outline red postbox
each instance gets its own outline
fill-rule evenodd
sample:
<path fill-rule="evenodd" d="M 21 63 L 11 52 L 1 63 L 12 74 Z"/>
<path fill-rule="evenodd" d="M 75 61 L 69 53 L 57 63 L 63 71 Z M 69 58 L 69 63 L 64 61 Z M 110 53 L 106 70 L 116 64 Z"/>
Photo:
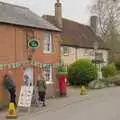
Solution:
<path fill-rule="evenodd" d="M 66 96 L 67 92 L 66 83 L 66 76 L 62 75 L 60 75 L 59 78 L 59 85 L 60 95 L 62 96 Z"/>

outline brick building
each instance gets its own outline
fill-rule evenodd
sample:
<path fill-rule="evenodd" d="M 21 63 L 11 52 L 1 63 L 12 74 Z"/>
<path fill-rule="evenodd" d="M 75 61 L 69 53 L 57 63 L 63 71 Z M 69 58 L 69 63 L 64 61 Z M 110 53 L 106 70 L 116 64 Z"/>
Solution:
<path fill-rule="evenodd" d="M 35 83 L 36 78 L 38 74 L 42 71 L 44 71 L 45 79 L 47 82 L 48 87 L 47 94 L 48 97 L 54 96 L 56 94 L 57 88 L 56 76 L 55 76 L 57 69 L 56 70 L 56 65 L 59 61 L 60 51 L 59 45 L 60 35 L 59 36 L 60 31 L 59 29 L 52 25 L 48 22 L 44 20 L 34 13 L 27 8 L 14 5 L 6 3 L 0 2 L 0 98 L 4 100 L 5 94 L 3 91 L 2 83 L 2 79 L 3 75 L 8 71 L 6 70 L 12 70 L 14 79 L 17 87 L 17 96 L 19 96 L 20 88 L 23 82 L 23 76 L 25 68 L 29 68 L 32 70 L 33 74 L 33 82 Z M 32 39 L 38 40 L 39 46 L 37 49 L 32 49 L 28 47 L 28 41 Z M 27 61 L 30 60 L 32 61 Z"/>

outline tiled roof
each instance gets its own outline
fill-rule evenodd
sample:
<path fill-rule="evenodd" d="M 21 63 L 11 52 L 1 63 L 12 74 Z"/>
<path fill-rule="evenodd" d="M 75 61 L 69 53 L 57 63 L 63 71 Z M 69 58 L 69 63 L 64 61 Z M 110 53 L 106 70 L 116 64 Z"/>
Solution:
<path fill-rule="evenodd" d="M 61 45 L 75 46 L 77 47 L 88 48 L 92 48 L 94 47 L 94 43 L 97 41 L 98 41 L 99 47 L 99 48 L 104 49 L 105 49 L 103 42 L 100 38 L 96 36 L 96 35 L 89 26 L 78 23 L 71 20 L 65 19 L 63 17 L 63 26 L 61 36 L 62 38 Z M 47 20 L 53 24 L 56 25 L 55 18 L 54 16 L 44 15 L 43 18 Z"/>
<path fill-rule="evenodd" d="M 48 22 L 41 18 L 39 17 L 41 16 L 39 16 L 34 13 L 29 9 L 25 7 L 18 6 L 11 4 L 0 2 L 0 23 L 5 23 L 18 25 L 23 26 L 37 28 L 49 30 L 59 31 L 61 30 L 56 27 L 52 25 Z"/>

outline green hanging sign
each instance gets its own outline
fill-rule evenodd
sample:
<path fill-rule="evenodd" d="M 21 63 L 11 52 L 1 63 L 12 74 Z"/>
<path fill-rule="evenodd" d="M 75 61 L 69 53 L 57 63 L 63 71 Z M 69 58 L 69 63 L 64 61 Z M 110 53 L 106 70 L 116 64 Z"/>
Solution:
<path fill-rule="evenodd" d="M 29 40 L 28 43 L 28 47 L 31 48 L 38 48 L 39 46 L 39 42 L 35 39 L 31 39 L 33 40 Z"/>

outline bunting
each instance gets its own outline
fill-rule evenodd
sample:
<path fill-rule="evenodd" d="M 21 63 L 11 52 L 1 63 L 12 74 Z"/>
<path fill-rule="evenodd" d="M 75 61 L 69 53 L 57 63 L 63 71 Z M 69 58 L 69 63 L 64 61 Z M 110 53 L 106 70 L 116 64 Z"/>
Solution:
<path fill-rule="evenodd" d="M 34 67 L 43 68 L 48 66 L 46 65 L 50 65 L 54 68 L 58 68 L 59 67 L 59 63 L 51 64 L 47 63 L 45 64 L 41 63 L 38 61 L 33 61 L 33 59 L 30 63 L 30 61 L 23 61 L 14 63 L 4 64 L 0 64 L 0 70 L 3 70 L 7 68 L 10 69 L 16 69 L 22 66 L 32 65 Z"/>

